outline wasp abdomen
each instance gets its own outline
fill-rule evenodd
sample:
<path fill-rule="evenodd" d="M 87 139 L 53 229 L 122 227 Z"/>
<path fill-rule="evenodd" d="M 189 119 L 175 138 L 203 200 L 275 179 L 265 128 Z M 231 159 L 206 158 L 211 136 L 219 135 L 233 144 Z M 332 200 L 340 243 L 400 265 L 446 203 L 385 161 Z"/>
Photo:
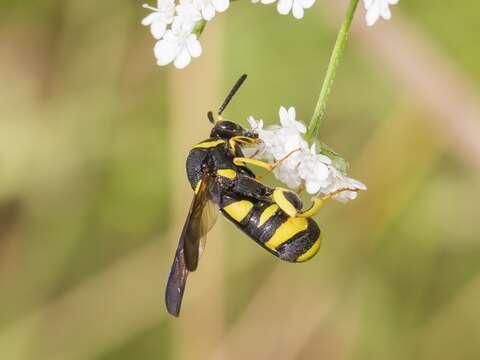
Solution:
<path fill-rule="evenodd" d="M 309 218 L 295 217 L 290 217 L 283 211 L 272 201 L 265 200 L 253 202 L 245 198 L 233 198 L 229 196 L 224 196 L 222 200 L 221 210 L 224 215 L 246 234 L 256 242 L 273 254 L 283 260 L 291 262 L 301 262 L 306 261 L 313 257 L 318 251 L 321 243 L 320 234 L 320 230 L 315 221 Z"/>

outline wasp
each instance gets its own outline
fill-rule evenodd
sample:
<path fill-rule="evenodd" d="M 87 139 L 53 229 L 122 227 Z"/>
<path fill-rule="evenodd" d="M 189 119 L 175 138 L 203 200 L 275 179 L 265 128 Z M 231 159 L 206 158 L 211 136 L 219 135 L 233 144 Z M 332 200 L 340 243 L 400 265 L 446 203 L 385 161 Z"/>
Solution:
<path fill-rule="evenodd" d="M 199 257 L 204 248 L 204 240 L 207 233 L 212 227 L 219 212 L 244 233 L 269 252 L 283 260 L 291 262 L 303 262 L 312 258 L 319 250 L 321 243 L 321 230 L 312 218 L 319 210 L 325 201 L 341 191 L 353 189 L 342 189 L 321 198 L 315 197 L 309 209 L 303 210 L 303 203 L 295 192 L 282 188 L 271 188 L 258 181 L 258 177 L 247 165 L 257 166 L 270 172 L 283 161 L 272 164 L 244 156 L 242 146 L 260 143 L 257 133 L 245 129 L 237 123 L 224 119 L 222 113 L 247 77 L 244 73 L 236 83 L 218 110 L 217 120 L 214 119 L 212 111 L 207 114 L 208 118 L 213 125 L 209 138 L 193 146 L 187 158 L 186 165 L 187 176 L 194 193 L 192 202 L 179 241 L 167 283 L 165 298 L 168 313 L 178 317 L 188 274 L 197 269 Z"/>

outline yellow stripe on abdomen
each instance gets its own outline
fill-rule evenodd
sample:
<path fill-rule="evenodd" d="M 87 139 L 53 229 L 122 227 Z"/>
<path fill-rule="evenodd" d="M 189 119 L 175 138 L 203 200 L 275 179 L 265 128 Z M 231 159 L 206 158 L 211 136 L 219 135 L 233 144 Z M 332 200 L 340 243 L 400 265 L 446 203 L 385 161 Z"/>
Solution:
<path fill-rule="evenodd" d="M 314 256 L 315 256 L 318 251 L 319 251 L 321 243 L 321 238 L 319 235 L 319 237 L 310 248 L 305 253 L 298 257 L 295 261 L 298 262 L 304 262 L 310 259 Z"/>
<path fill-rule="evenodd" d="M 233 202 L 222 209 L 231 217 L 235 220 L 240 223 L 248 214 L 253 207 L 253 203 L 249 201 L 245 200 L 240 200 L 242 201 Z"/>
<path fill-rule="evenodd" d="M 272 250 L 276 250 L 276 248 L 282 244 L 290 239 L 298 233 L 307 229 L 308 225 L 307 219 L 298 217 L 290 217 L 283 223 L 277 228 L 272 236 L 265 244 L 266 247 Z"/>
<path fill-rule="evenodd" d="M 270 219 L 275 213 L 278 209 L 279 208 L 278 205 L 274 204 L 273 204 L 269 206 L 261 213 L 259 220 L 258 227 L 260 227 Z"/>

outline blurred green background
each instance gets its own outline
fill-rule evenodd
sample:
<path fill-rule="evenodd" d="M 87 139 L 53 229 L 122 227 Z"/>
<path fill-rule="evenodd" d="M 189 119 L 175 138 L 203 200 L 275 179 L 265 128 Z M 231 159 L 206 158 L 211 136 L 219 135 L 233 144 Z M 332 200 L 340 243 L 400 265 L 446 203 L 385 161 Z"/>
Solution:
<path fill-rule="evenodd" d="M 480 280 L 479 253 L 480 148 L 466 136 L 479 120 L 480 49 L 478 45 L 478 3 L 447 0 L 402 1 L 392 9 L 394 20 L 366 29 L 361 5 L 330 101 L 321 136 L 351 162 L 350 175 L 365 182 L 370 188 L 351 204 L 328 204 L 317 219 L 325 235 L 321 252 L 310 262 L 299 265 L 280 262 L 220 218 L 211 235 L 198 272 L 190 277 L 180 319 L 168 317 L 163 304 L 164 285 L 191 196 L 184 172 L 184 161 L 191 145 L 207 137 L 210 128 L 205 113 L 217 107 L 236 78 L 245 71 L 250 77 L 225 114 L 245 126 L 248 114 L 275 123 L 279 106 L 296 106 L 299 119 L 310 119 L 345 2 L 319 0 L 302 21 L 278 15 L 274 7 L 238 1 L 208 25 L 201 39 L 204 53 L 185 70 L 156 66 L 152 52 L 154 40 L 140 21 L 146 14 L 139 1 L 1 1 L 0 8 L 0 359 L 97 359 L 101 360 L 158 359 L 480 359 Z M 452 98 L 446 109 L 459 116 L 452 120 L 443 109 Z M 390 59 L 389 42 L 398 52 Z M 447 69 L 454 81 L 443 81 Z M 427 87 L 414 86 L 419 78 Z"/>

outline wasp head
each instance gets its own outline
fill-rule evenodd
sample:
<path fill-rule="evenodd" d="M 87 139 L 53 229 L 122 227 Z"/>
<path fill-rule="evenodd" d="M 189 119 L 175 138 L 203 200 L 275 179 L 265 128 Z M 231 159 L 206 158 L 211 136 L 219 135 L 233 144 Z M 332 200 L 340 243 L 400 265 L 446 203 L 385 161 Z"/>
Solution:
<path fill-rule="evenodd" d="M 219 137 L 228 140 L 235 137 L 240 137 L 245 138 L 256 139 L 258 138 L 258 134 L 252 131 L 248 131 L 238 124 L 234 122 L 226 120 L 216 121 L 210 135 L 212 137 Z"/>

